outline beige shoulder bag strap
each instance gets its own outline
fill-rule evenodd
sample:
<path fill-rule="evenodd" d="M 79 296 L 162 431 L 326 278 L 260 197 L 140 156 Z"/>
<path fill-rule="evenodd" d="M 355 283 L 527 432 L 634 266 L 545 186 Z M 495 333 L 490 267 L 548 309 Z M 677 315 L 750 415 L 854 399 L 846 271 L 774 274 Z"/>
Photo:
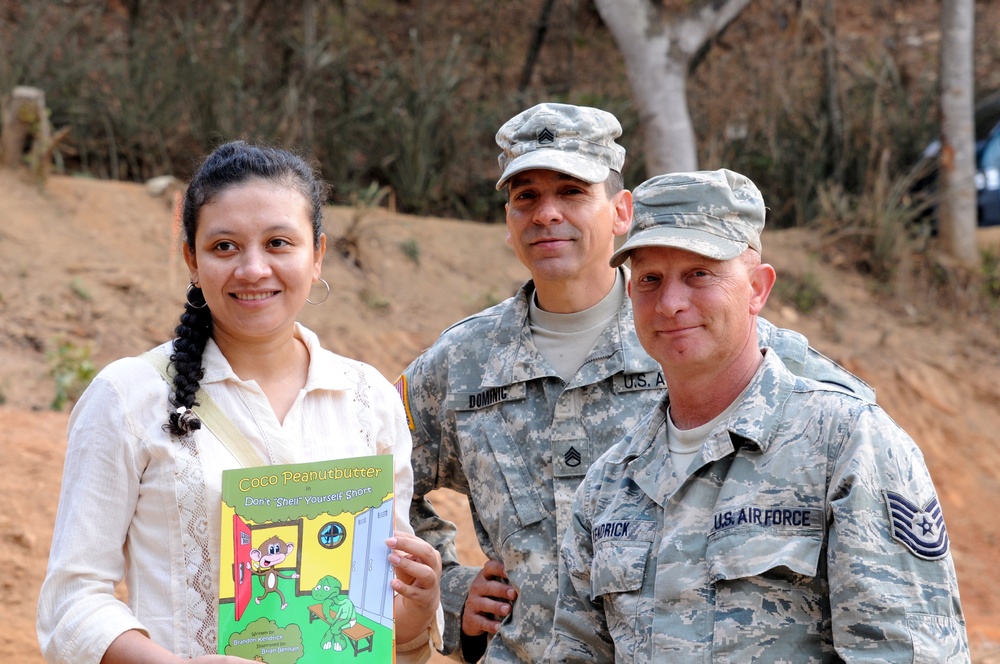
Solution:
<path fill-rule="evenodd" d="M 199 418 L 226 447 L 244 468 L 267 465 L 258 452 L 250 444 L 244 435 L 224 413 L 204 389 L 199 388 L 195 398 L 198 404 L 192 408 Z M 148 351 L 139 356 L 155 367 L 167 383 L 173 386 L 173 377 L 168 373 L 169 357 L 159 352 Z"/>

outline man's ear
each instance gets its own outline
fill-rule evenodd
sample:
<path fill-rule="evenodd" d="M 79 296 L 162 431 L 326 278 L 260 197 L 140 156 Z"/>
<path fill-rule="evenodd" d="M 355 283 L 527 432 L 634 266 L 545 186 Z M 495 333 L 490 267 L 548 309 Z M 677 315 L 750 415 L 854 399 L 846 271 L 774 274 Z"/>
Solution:
<path fill-rule="evenodd" d="M 624 189 L 615 194 L 614 206 L 615 208 L 615 218 L 613 226 L 613 234 L 616 236 L 621 236 L 626 234 L 631 226 L 633 215 L 633 200 L 631 191 Z"/>
<path fill-rule="evenodd" d="M 752 292 L 750 302 L 750 311 L 751 315 L 757 315 L 762 310 L 775 283 L 776 279 L 776 272 L 770 264 L 762 263 L 752 268 L 751 279 L 751 286 Z"/>

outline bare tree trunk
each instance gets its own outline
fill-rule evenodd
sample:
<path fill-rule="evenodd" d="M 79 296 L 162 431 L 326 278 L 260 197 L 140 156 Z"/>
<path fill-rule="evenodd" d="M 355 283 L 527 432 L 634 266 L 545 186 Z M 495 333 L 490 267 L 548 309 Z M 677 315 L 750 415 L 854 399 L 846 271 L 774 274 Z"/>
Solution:
<path fill-rule="evenodd" d="M 519 85 L 519 92 L 524 92 L 527 88 L 530 82 L 536 62 L 548 28 L 549 19 L 556 0 L 545 0 L 541 9 L 539 17 L 535 25 L 535 30 L 527 52 L 524 66 L 522 70 L 521 79 Z"/>
<path fill-rule="evenodd" d="M 686 97 L 686 82 L 692 58 L 747 7 L 751 0 L 702 0 L 692 3 L 686 15 L 669 16 L 659 3 L 648 0 L 595 0 L 598 11 L 614 38 L 623 56 L 630 84 L 639 113 L 643 131 L 647 174 L 651 175 L 698 169 L 697 146 Z"/>
<path fill-rule="evenodd" d="M 598 11 L 611 32 L 624 58 L 627 74 L 638 111 L 643 132 L 647 175 L 653 175 L 670 172 L 695 170 L 697 166 L 697 154 L 694 134 L 686 98 L 687 54 L 680 52 L 654 8 L 648 0 L 596 0 Z"/>
<path fill-rule="evenodd" d="M 832 173 L 835 182 L 842 185 L 846 163 L 844 157 L 844 130 L 843 115 L 840 102 L 840 94 L 838 72 L 838 61 L 836 39 L 835 0 L 826 0 L 821 22 L 824 33 L 824 56 L 826 83 L 827 113 L 830 128 Z"/>
<path fill-rule="evenodd" d="M 303 46 L 304 64 L 303 88 L 305 95 L 305 100 L 303 112 L 303 142 L 305 148 L 312 152 L 315 145 L 315 136 L 314 123 L 317 104 L 315 92 L 315 78 L 317 74 L 317 32 L 316 25 L 317 17 L 313 0 L 304 0 L 303 7 L 304 41 Z"/>
<path fill-rule="evenodd" d="M 973 124 L 973 64 L 974 0 L 942 0 L 942 37 L 940 57 L 940 79 L 942 122 L 942 147 L 940 159 L 940 235 L 945 252 L 969 266 L 977 266 L 980 260 L 976 238 L 977 216 L 976 192 L 974 183 L 975 169 L 975 130 Z"/>

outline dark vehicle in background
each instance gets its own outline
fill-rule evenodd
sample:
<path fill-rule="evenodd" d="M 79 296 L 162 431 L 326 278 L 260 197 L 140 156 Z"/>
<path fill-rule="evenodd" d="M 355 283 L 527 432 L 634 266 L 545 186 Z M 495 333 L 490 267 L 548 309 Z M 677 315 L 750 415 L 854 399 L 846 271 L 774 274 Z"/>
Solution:
<path fill-rule="evenodd" d="M 978 226 L 989 226 L 1000 225 L 1000 121 L 991 130 L 986 140 L 977 143 L 976 160 L 977 165 L 976 180 L 978 211 Z"/>
<path fill-rule="evenodd" d="M 977 195 L 978 227 L 1000 225 L 1000 90 L 986 97 L 977 105 L 975 113 L 976 139 L 975 166 L 975 183 Z M 928 162 L 933 165 L 928 167 L 928 174 L 918 180 L 914 188 L 921 197 L 930 197 L 932 202 L 937 183 L 937 162 L 941 144 L 939 140 L 935 140 L 926 147 L 921 158 L 921 162 Z M 933 202 L 928 207 L 928 213 L 935 216 Z"/>

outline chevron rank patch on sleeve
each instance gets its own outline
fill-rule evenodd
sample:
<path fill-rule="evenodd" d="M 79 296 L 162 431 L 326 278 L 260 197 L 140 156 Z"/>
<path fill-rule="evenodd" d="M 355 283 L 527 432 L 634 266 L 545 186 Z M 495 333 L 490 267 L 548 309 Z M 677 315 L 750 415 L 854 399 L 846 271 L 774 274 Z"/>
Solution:
<path fill-rule="evenodd" d="M 946 556 L 949 550 L 949 538 L 947 533 L 941 508 L 936 495 L 922 507 L 898 493 L 883 490 L 889 515 L 892 538 L 903 545 L 917 557 L 928 560 L 937 560 Z"/>

